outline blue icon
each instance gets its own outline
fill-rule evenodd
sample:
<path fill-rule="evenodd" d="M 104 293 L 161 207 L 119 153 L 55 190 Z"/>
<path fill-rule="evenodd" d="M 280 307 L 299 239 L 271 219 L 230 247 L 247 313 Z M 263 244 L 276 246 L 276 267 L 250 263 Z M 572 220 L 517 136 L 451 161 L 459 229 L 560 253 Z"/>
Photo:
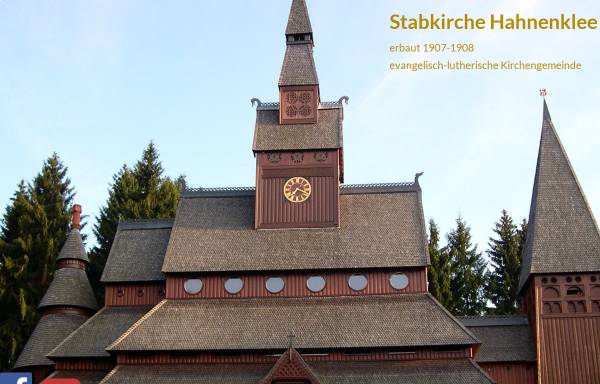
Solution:
<path fill-rule="evenodd" d="M 0 384 L 33 384 L 32 375 L 31 373 L 0 373 Z"/>

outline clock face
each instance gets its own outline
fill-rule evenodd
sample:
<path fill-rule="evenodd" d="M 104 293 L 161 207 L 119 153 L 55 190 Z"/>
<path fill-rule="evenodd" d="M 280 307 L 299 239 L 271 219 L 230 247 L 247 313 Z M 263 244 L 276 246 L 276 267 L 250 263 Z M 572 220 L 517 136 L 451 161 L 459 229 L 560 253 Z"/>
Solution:
<path fill-rule="evenodd" d="M 310 197 L 311 193 L 311 186 L 308 180 L 304 178 L 300 177 L 291 177 L 284 185 L 283 192 L 286 199 L 293 203 L 301 203 L 305 201 Z"/>

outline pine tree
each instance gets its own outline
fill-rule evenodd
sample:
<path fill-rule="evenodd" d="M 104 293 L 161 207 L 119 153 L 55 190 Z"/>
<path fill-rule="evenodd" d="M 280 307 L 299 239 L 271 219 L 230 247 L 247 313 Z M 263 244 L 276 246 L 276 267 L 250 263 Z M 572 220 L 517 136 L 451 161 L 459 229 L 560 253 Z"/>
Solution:
<path fill-rule="evenodd" d="M 109 196 L 106 203 L 100 210 L 93 232 L 97 240 L 97 244 L 90 252 L 90 281 L 94 289 L 99 302 L 103 302 L 104 291 L 100 281 L 101 275 L 114 239 L 119 221 L 125 220 L 170 218 L 174 217 L 181 190 L 184 184 L 183 178 L 175 180 L 163 176 L 164 171 L 159 159 L 159 155 L 152 141 L 144 151 L 141 158 L 131 170 L 126 164 L 113 177 L 113 181 L 109 190 Z"/>
<path fill-rule="evenodd" d="M 21 182 L 4 214 L 0 237 L 0 371 L 6 371 L 10 369 L 16 360 L 18 354 L 38 320 L 36 309 L 37 302 L 36 298 L 39 293 L 39 284 L 26 277 L 30 266 L 28 252 L 30 245 L 26 238 L 22 234 L 22 219 L 28 215 L 31 209 L 29 193 L 24 182 Z"/>
<path fill-rule="evenodd" d="M 447 252 L 445 248 L 441 248 L 439 244 L 440 237 L 439 228 L 432 218 L 429 222 L 429 242 L 428 246 L 431 263 L 429 270 L 429 291 L 440 303 L 446 307 L 450 305 L 452 301 L 451 280 L 451 270 Z"/>
<path fill-rule="evenodd" d="M 489 283 L 487 289 L 489 298 L 495 307 L 490 312 L 501 315 L 517 313 L 517 303 L 518 287 L 522 247 L 521 235 L 506 210 L 503 210 L 500 220 L 496 223 L 494 232 L 498 238 L 490 238 L 488 254 L 492 267 Z"/>
<path fill-rule="evenodd" d="M 29 217 L 30 221 L 29 225 L 30 231 L 34 233 L 32 254 L 36 256 L 35 263 L 40 263 L 41 267 L 35 269 L 39 274 L 38 280 L 43 290 L 46 290 L 54 274 L 56 258 L 66 238 L 68 233 L 74 194 L 70 179 L 67 176 L 67 169 L 55 152 L 44 164 L 42 170 L 35 178 L 31 186 L 31 197 L 34 209 Z"/>
<path fill-rule="evenodd" d="M 69 226 L 71 205 L 74 196 L 66 168 L 55 152 L 44 163 L 41 171 L 28 186 L 21 182 L 3 216 L 0 238 L 0 307 L 2 316 L 0 330 L 0 364 L 4 371 L 13 364 L 38 320 L 36 307 L 41 300 L 54 274 L 57 254 L 65 240 Z"/>
<path fill-rule="evenodd" d="M 451 284 L 453 299 L 448 308 L 454 315 L 461 316 L 474 316 L 482 314 L 486 307 L 485 293 L 484 289 L 486 285 L 487 277 L 486 265 L 481 253 L 477 252 L 477 247 L 471 243 L 471 239 L 470 228 L 463 219 L 459 217 L 456 221 L 456 228 L 447 235 L 447 247 L 452 273 L 452 279 Z"/>

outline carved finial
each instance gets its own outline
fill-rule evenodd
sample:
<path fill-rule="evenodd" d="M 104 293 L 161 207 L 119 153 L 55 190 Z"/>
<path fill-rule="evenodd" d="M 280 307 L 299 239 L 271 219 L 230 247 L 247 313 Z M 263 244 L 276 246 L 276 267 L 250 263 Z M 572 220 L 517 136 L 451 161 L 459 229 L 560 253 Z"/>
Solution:
<path fill-rule="evenodd" d="M 262 103 L 258 98 L 252 98 L 251 101 L 253 108 L 255 105 L 255 103 L 257 107 L 259 107 L 263 104 Z"/>
<path fill-rule="evenodd" d="M 423 177 L 424 172 L 418 172 L 420 173 L 416 173 L 415 176 L 414 182 L 415 184 L 419 184 L 419 179 L 422 175 Z"/>
<path fill-rule="evenodd" d="M 72 211 L 71 228 L 79 230 L 81 227 L 81 214 L 82 210 L 81 205 L 77 204 L 75 204 L 72 209 Z"/>
<path fill-rule="evenodd" d="M 343 105 L 344 101 L 346 105 L 348 105 L 349 99 L 349 97 L 348 96 L 343 96 L 338 100 L 338 104 Z"/>
<path fill-rule="evenodd" d="M 539 91 L 541 97 L 545 98 L 548 94 L 547 89 L 545 88 L 541 88 Z"/>

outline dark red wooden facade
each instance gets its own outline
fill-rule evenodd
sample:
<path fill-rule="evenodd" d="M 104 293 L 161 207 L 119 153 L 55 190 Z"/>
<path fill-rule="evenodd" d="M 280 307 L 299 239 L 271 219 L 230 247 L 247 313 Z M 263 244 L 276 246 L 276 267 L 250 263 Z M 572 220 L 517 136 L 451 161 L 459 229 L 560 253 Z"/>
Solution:
<path fill-rule="evenodd" d="M 269 273 L 236 275 L 244 280 L 244 286 L 238 294 L 231 294 L 225 291 L 224 284 L 229 275 L 202 275 L 168 276 L 166 297 L 170 299 L 231 298 L 294 297 L 304 297 L 313 296 L 318 297 L 360 295 L 377 295 L 415 293 L 422 293 L 427 292 L 427 272 L 425 268 L 413 269 L 387 271 L 317 272 L 309 272 L 293 274 L 287 274 Z M 185 292 L 183 283 L 190 278 L 201 278 L 204 287 L 198 294 L 192 295 Z M 270 293 L 265 287 L 267 279 L 271 277 L 282 277 L 286 285 L 280 293 Z M 357 291 L 351 289 L 348 284 L 348 278 L 356 274 L 363 274 L 367 279 L 367 285 L 363 290 Z M 390 275 L 398 272 L 405 274 L 408 278 L 408 286 L 400 290 L 394 289 L 390 284 Z M 326 284 L 324 289 L 318 292 L 312 292 L 307 287 L 307 279 L 312 276 L 321 276 L 325 278 Z"/>
<path fill-rule="evenodd" d="M 537 383 L 541 384 L 560 383 L 596 383 L 600 382 L 600 325 L 600 273 L 580 273 L 578 274 L 559 274 L 535 276 L 531 278 L 523 299 L 524 309 L 528 315 L 536 343 L 536 352 L 538 364 Z"/>
<path fill-rule="evenodd" d="M 274 152 L 257 154 L 257 170 L 256 227 L 260 229 L 321 227 L 337 226 L 339 222 L 339 210 L 338 197 L 340 175 L 339 170 L 339 151 L 335 150 L 320 151 Z M 286 181 L 293 177 L 304 177 L 310 182 L 312 191 L 308 200 L 301 203 L 292 203 L 285 198 L 283 192 Z"/>
<path fill-rule="evenodd" d="M 232 355 L 208 353 L 191 353 L 187 354 L 177 353 L 172 354 L 166 353 L 158 353 L 150 355 L 121 354 L 117 358 L 117 364 L 122 365 L 182 364 L 245 364 L 249 363 L 264 364 L 272 364 L 277 361 L 279 354 L 270 354 L 244 353 Z M 303 359 L 308 362 L 347 361 L 399 361 L 471 358 L 473 354 L 471 347 L 448 351 L 437 351 L 432 349 L 393 352 L 387 351 L 379 351 L 356 353 L 350 353 L 337 351 L 322 353 L 302 353 Z"/>
<path fill-rule="evenodd" d="M 480 367 L 495 381 L 499 384 L 536 384 L 536 370 L 535 363 L 521 362 L 500 362 L 498 363 L 479 363 Z"/>
<path fill-rule="evenodd" d="M 158 304 L 161 300 L 165 298 L 165 282 L 156 282 L 158 283 L 126 284 L 109 284 L 105 285 L 105 306 L 142 306 Z"/>

